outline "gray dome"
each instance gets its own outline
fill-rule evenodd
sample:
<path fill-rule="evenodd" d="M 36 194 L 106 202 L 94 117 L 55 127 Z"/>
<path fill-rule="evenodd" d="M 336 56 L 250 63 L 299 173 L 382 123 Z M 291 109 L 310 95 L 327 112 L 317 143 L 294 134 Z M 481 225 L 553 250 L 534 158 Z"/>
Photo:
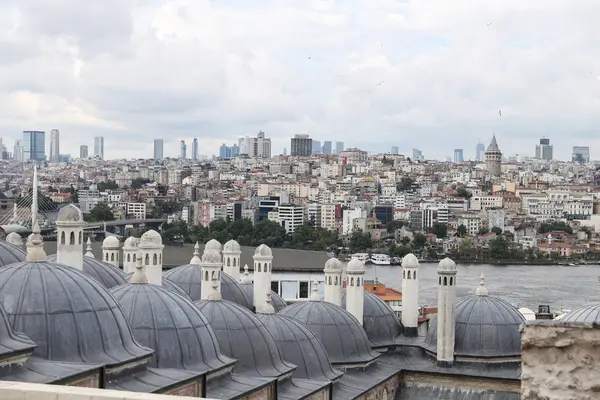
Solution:
<path fill-rule="evenodd" d="M 332 363 L 345 365 L 370 363 L 379 357 L 379 354 L 371 350 L 372 345 L 358 320 L 347 311 L 331 303 L 322 301 L 306 301 L 294 303 L 282 310 L 280 314 L 293 318 L 305 325 L 314 333 L 324 346 Z"/>
<path fill-rule="evenodd" d="M 62 207 L 58 213 L 56 220 L 58 222 L 84 222 L 82 211 L 77 207 L 70 203 L 68 206 Z"/>
<path fill-rule="evenodd" d="M 198 301 L 202 299 L 202 281 L 201 266 L 193 264 L 188 264 L 171 269 L 165 272 L 163 277 L 182 288 L 194 301 Z M 221 272 L 221 295 L 224 300 L 228 300 L 241 305 L 249 310 L 252 310 L 252 302 L 248 297 L 245 292 L 236 281 L 227 274 Z"/>
<path fill-rule="evenodd" d="M 600 324 L 600 304 L 592 304 L 594 305 L 589 305 L 570 312 L 565 315 L 561 318 L 561 322 L 577 322 L 593 324 Z"/>
<path fill-rule="evenodd" d="M 287 304 L 283 298 L 273 291 L 271 291 L 271 303 L 275 311 L 278 312 L 287 307 Z M 245 292 L 249 299 L 253 299 L 254 293 L 254 285 L 251 283 L 241 283 L 240 286 Z"/>
<path fill-rule="evenodd" d="M 469 357 L 513 357 L 520 356 L 521 342 L 519 326 L 526 321 L 522 314 L 514 307 L 505 301 L 495 297 L 474 295 L 462 298 L 456 301 L 455 355 Z M 433 320 L 425 340 L 425 346 L 431 351 L 436 351 L 437 341 L 437 320 Z"/>
<path fill-rule="evenodd" d="M 178 294 L 191 301 L 193 301 L 189 295 L 178 285 L 174 283 L 163 277 L 162 280 L 162 286 L 169 290 L 170 290 Z"/>
<path fill-rule="evenodd" d="M 163 287 L 149 284 L 127 284 L 112 288 L 111 292 L 121 306 L 130 325 L 134 336 L 141 344 L 155 350 L 152 366 L 160 368 L 169 368 L 186 369 L 200 371 L 212 371 L 219 370 L 236 362 L 221 354 L 215 334 L 205 318 L 191 301 Z"/>
<path fill-rule="evenodd" d="M 394 311 L 381 299 L 375 294 L 365 291 L 364 296 L 363 323 L 363 327 L 370 341 L 377 347 L 382 347 L 395 344 L 396 340 L 402 333 L 402 328 Z M 346 300 L 346 293 L 344 292 L 342 298 L 342 306 L 345 310 Z"/>
<path fill-rule="evenodd" d="M 299 322 L 291 318 L 278 314 L 257 314 L 258 318 L 266 327 L 273 337 L 284 360 L 297 365 L 297 369 L 292 373 L 295 378 L 321 381 L 336 380 L 342 375 L 339 371 L 335 371 L 332 367 L 326 351 L 322 344 L 312 331 Z"/>
<path fill-rule="evenodd" d="M 263 323 L 249 310 L 232 302 L 220 300 L 203 300 L 195 303 L 207 320 L 215 333 L 222 352 L 227 356 L 238 360 L 234 370 L 238 373 L 266 377 L 278 377 L 291 372 L 295 367 L 287 363 L 282 359 L 275 341 Z"/>
<path fill-rule="evenodd" d="M 101 283 L 104 287 L 109 288 L 120 285 L 125 284 L 127 281 L 123 272 L 119 269 L 110 264 L 104 262 L 90 257 L 83 257 L 83 273 Z M 56 262 L 56 255 L 52 255 L 48 257 L 48 261 Z"/>
<path fill-rule="evenodd" d="M 15 263 L 21 262 L 25 261 L 26 257 L 26 252 L 22 249 L 11 244 L 3 240 L 0 240 L 0 267 Z"/>
<path fill-rule="evenodd" d="M 134 339 L 122 310 L 114 298 L 101 284 L 74 268 L 48 262 L 23 262 L 0 268 L 0 302 L 4 307 L 14 330 L 27 334 L 37 345 L 33 355 L 55 361 L 66 361 L 88 364 L 115 365 L 151 355 L 152 351 L 139 345 Z"/>
<path fill-rule="evenodd" d="M 24 334 L 15 332 L 9 322 L 5 309 L 0 305 L 0 359 L 12 358 L 20 354 L 21 355 L 26 356 L 31 354 L 36 345 L 31 339 Z"/>

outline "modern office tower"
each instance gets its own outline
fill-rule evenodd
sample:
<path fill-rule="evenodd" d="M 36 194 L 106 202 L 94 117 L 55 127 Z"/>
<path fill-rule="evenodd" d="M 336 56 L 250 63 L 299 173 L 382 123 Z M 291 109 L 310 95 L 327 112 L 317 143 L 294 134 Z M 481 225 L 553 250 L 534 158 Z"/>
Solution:
<path fill-rule="evenodd" d="M 336 141 L 335 152 L 336 154 L 340 154 L 344 149 L 344 143 L 339 141 L 337 143 Z"/>
<path fill-rule="evenodd" d="M 265 133 L 263 131 L 259 131 L 256 138 L 250 138 L 249 142 L 250 152 L 247 154 L 252 157 L 271 158 L 271 139 L 265 137 Z"/>
<path fill-rule="evenodd" d="M 328 155 L 332 154 L 332 142 L 330 141 L 324 141 L 322 149 L 322 153 L 326 155 Z"/>
<path fill-rule="evenodd" d="M 104 138 L 101 136 L 98 136 L 94 137 L 94 157 L 99 157 L 100 159 L 104 159 Z"/>
<path fill-rule="evenodd" d="M 182 159 L 186 159 L 187 157 L 187 145 L 185 141 L 186 140 L 181 140 L 180 145 L 180 153 L 179 157 Z"/>
<path fill-rule="evenodd" d="M 304 157 L 312 155 L 312 149 L 313 143 L 311 138 L 306 134 L 296 134 L 291 140 L 291 156 L 304 156 Z"/>
<path fill-rule="evenodd" d="M 164 141 L 161 139 L 155 139 L 154 142 L 154 159 L 157 160 L 162 160 L 163 158 Z"/>
<path fill-rule="evenodd" d="M 57 129 L 52 129 L 51 131 L 49 159 L 50 162 L 58 162 L 59 160 L 60 153 L 59 144 L 60 139 L 59 136 L 59 130 Z"/>
<path fill-rule="evenodd" d="M 535 159 L 552 160 L 553 158 L 553 147 L 554 146 L 550 145 L 550 140 L 546 138 L 542 138 L 539 145 L 536 145 L 535 154 Z"/>
<path fill-rule="evenodd" d="M 399 155 L 399 148 L 396 146 L 392 146 L 391 149 L 391 154 L 397 155 L 398 153 Z"/>
<path fill-rule="evenodd" d="M 240 154 L 240 148 L 235 142 L 232 146 L 228 146 L 224 143 L 220 146 L 219 153 L 219 158 L 226 159 L 234 157 Z"/>
<path fill-rule="evenodd" d="M 312 143 L 312 155 L 321 154 L 322 152 L 321 142 L 318 140 L 314 140 L 313 138 Z"/>
<path fill-rule="evenodd" d="M 572 159 L 573 162 L 582 163 L 588 163 L 590 160 L 590 150 L 588 146 L 574 146 L 573 148 Z"/>
<path fill-rule="evenodd" d="M 19 162 L 23 162 L 23 145 L 21 140 L 16 140 L 15 143 L 13 150 L 13 157 L 15 161 Z"/>
<path fill-rule="evenodd" d="M 476 160 L 479 162 L 483 162 L 485 158 L 485 151 L 486 149 L 484 144 L 480 142 L 479 142 L 476 147 Z"/>
<path fill-rule="evenodd" d="M 234 143 L 230 148 L 231 156 L 232 157 L 234 157 L 240 154 L 240 149 L 238 145 Z"/>
<path fill-rule="evenodd" d="M 34 161 L 46 161 L 45 148 L 45 131 L 23 131 L 23 162 Z"/>
<path fill-rule="evenodd" d="M 464 161 L 463 156 L 463 149 L 454 149 L 454 162 L 456 163 L 460 163 Z"/>
<path fill-rule="evenodd" d="M 422 160 L 424 159 L 422 151 L 418 149 L 413 149 L 413 160 L 415 161 Z"/>
<path fill-rule="evenodd" d="M 193 161 L 197 161 L 198 159 L 198 140 L 197 138 L 193 138 L 192 145 L 192 149 L 191 156 Z"/>
<path fill-rule="evenodd" d="M 80 158 L 84 159 L 89 157 L 88 145 L 81 145 L 80 148 Z"/>

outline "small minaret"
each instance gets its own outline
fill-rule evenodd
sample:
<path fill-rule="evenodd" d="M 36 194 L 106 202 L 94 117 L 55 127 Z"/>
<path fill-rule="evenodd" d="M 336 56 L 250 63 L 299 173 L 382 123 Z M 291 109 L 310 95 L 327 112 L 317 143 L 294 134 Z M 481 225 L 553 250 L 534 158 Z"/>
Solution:
<path fill-rule="evenodd" d="M 32 230 L 32 234 L 28 238 L 26 245 L 27 245 L 27 250 L 26 261 L 33 262 L 40 262 L 47 261 L 47 256 L 43 248 L 43 238 L 40 233 L 41 231 L 38 223 L 34 220 Z"/>
<path fill-rule="evenodd" d="M 439 366 L 446 367 L 452 366 L 454 359 L 455 333 L 455 308 L 456 286 L 456 275 L 457 271 L 455 262 L 449 258 L 445 258 L 439 262 L 437 271 L 438 273 L 438 303 L 437 326 L 437 363 Z"/>
<path fill-rule="evenodd" d="M 210 239 L 205 245 L 204 251 L 205 250 L 214 250 L 216 251 L 221 255 L 222 246 L 220 242 L 214 239 Z"/>
<path fill-rule="evenodd" d="M 108 236 L 103 240 L 102 247 L 102 260 L 107 263 L 112 265 L 118 269 L 120 265 L 120 243 L 118 239 L 114 236 Z"/>
<path fill-rule="evenodd" d="M 220 290 L 220 285 L 218 281 L 214 280 L 211 284 L 211 290 L 206 299 L 206 300 L 213 301 L 217 301 L 222 300 L 222 296 Z"/>
<path fill-rule="evenodd" d="M 253 280 L 254 278 L 253 302 L 255 309 L 260 309 L 265 301 L 267 293 L 271 293 L 271 273 L 273 256 L 270 248 L 264 244 L 262 244 L 256 248 L 253 257 L 254 263 Z"/>
<path fill-rule="evenodd" d="M 33 170 L 32 193 L 31 215 L 32 219 L 32 229 L 34 223 L 38 222 L 37 216 L 39 207 L 38 202 L 38 185 L 39 187 L 38 178 L 37 165 L 34 165 Z"/>
<path fill-rule="evenodd" d="M 249 269 L 247 263 L 244 267 L 244 273 L 241 279 L 241 283 L 244 284 L 251 284 L 253 283 L 253 279 L 250 277 L 249 273 Z"/>
<path fill-rule="evenodd" d="M 199 250 L 199 245 L 198 241 L 197 241 L 194 247 L 194 251 L 193 256 L 189 263 L 189 264 L 194 265 L 199 265 L 201 264 L 201 260 Z"/>
<path fill-rule="evenodd" d="M 144 266 L 146 276 L 149 284 L 162 285 L 162 254 L 164 247 L 162 243 L 162 238 L 159 233 L 153 230 L 151 230 L 146 232 L 141 236 L 139 246 L 139 253 L 142 257 L 142 263 Z"/>
<path fill-rule="evenodd" d="M 62 264 L 67 265 L 82 270 L 83 268 L 83 230 L 85 223 L 81 210 L 72 204 L 70 204 L 60 209 L 56 220 L 57 232 L 57 249 L 56 262 Z"/>
<path fill-rule="evenodd" d="M 319 291 L 319 283 L 316 279 L 315 281 L 314 279 L 312 287 L 312 292 L 309 298 L 309 301 L 320 301 Z M 269 298 L 270 300 L 270 295 Z"/>
<path fill-rule="evenodd" d="M 144 272 L 144 267 L 142 261 L 142 257 L 140 253 L 136 259 L 135 271 L 133 274 L 130 278 L 129 283 L 134 284 L 147 284 L 148 282 L 147 278 Z"/>
<path fill-rule="evenodd" d="M 11 244 L 22 249 L 23 243 L 22 237 L 19 234 L 15 232 L 10 232 L 6 237 L 6 241 Z"/>
<path fill-rule="evenodd" d="M 342 303 L 342 280 L 343 264 L 336 258 L 330 258 L 325 264 L 324 272 L 325 276 L 324 301 L 329 302 L 341 307 Z"/>
<path fill-rule="evenodd" d="M 223 272 L 224 272 L 233 278 L 236 282 L 240 282 L 240 259 L 241 251 L 240 246 L 237 241 L 231 240 L 226 242 L 223 248 L 222 254 L 223 258 Z"/>
<path fill-rule="evenodd" d="M 479 296 L 488 296 L 488 290 L 485 284 L 485 278 L 483 272 L 482 272 L 480 276 L 480 282 L 478 287 L 476 291 L 476 295 Z"/>
<path fill-rule="evenodd" d="M 363 323 L 364 303 L 364 281 L 365 267 L 363 262 L 356 258 L 354 258 L 347 264 L 346 281 L 346 310 L 354 316 L 362 326 Z"/>
<path fill-rule="evenodd" d="M 402 323 L 404 327 L 404 335 L 410 337 L 418 337 L 418 307 L 419 275 L 418 277 L 419 263 L 417 257 L 412 253 L 405 256 L 402 260 Z"/>
<path fill-rule="evenodd" d="M 257 313 L 266 314 L 271 314 L 275 313 L 275 310 L 272 304 L 271 297 L 271 293 L 267 293 L 265 301 L 259 308 L 258 307 L 256 311 Z"/>
<path fill-rule="evenodd" d="M 207 300 L 213 290 L 213 282 L 217 282 L 217 289 L 220 293 L 221 285 L 221 270 L 222 266 L 220 254 L 215 250 L 205 249 L 201 260 L 202 286 L 201 290 L 202 296 L 202 300 Z"/>
<path fill-rule="evenodd" d="M 84 257 L 92 258 L 96 258 L 95 257 L 92 251 L 92 246 L 90 237 L 88 237 L 86 244 L 86 252 L 84 255 Z"/>
<path fill-rule="evenodd" d="M 140 239 L 132 236 L 126 239 L 123 245 L 123 271 L 126 273 L 134 273 L 136 269 L 137 259 L 139 255 L 139 247 L 138 249 Z"/>

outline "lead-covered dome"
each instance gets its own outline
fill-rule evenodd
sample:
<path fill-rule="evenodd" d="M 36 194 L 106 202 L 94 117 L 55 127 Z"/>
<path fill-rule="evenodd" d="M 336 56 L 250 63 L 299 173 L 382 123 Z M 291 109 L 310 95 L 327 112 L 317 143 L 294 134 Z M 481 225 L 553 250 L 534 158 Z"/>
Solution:
<path fill-rule="evenodd" d="M 197 301 L 202 300 L 202 274 L 200 265 L 192 264 L 188 264 L 177 267 L 165 272 L 163 277 L 182 288 L 189 296 L 192 300 Z M 238 282 L 225 273 L 221 273 L 221 295 L 223 299 L 239 304 L 249 310 L 252 310 L 252 302 Z"/>
<path fill-rule="evenodd" d="M 306 301 L 292 304 L 282 310 L 280 314 L 293 318 L 306 326 L 314 333 L 324 346 L 333 365 L 343 366 L 364 365 L 372 362 L 378 358 L 379 354 L 371 350 L 372 345 L 358 320 L 347 311 L 329 302 L 317 301 Z"/>
<path fill-rule="evenodd" d="M 489 358 L 519 357 L 521 350 L 520 325 L 525 322 L 525 318 L 517 309 L 507 302 L 498 298 L 485 295 L 475 295 L 462 298 L 456 301 L 455 350 L 455 356 Z M 436 352 L 437 340 L 437 320 L 433 320 L 425 340 L 426 349 Z"/>
<path fill-rule="evenodd" d="M 561 318 L 561 322 L 578 322 L 592 324 L 600 324 L 600 304 L 592 304 L 594 305 L 589 305 L 570 312 L 566 314 Z"/>
<path fill-rule="evenodd" d="M 396 339 L 402 334 L 402 328 L 394 311 L 381 299 L 375 294 L 365 291 L 364 294 L 363 319 L 363 327 L 369 339 L 375 347 L 384 347 L 397 344 Z M 342 296 L 342 308 L 346 308 L 346 293 L 344 292 Z"/>
<path fill-rule="evenodd" d="M 238 360 L 234 370 L 238 373 L 266 377 L 278 377 L 293 371 L 294 366 L 284 361 L 272 336 L 262 322 L 249 310 L 237 304 L 222 300 L 204 300 L 195 303 L 210 324 L 218 340 L 221 351 L 227 356 Z"/>
<path fill-rule="evenodd" d="M 146 284 L 125 284 L 111 289 L 111 292 L 121 306 L 130 325 L 135 339 L 143 345 L 155 350 L 152 363 L 153 367 L 164 368 L 189 369 L 202 372 L 207 371 L 216 371 L 233 364 L 235 361 L 221 354 L 217 340 L 213 331 L 206 319 L 191 301 L 165 288 L 156 285 Z"/>
<path fill-rule="evenodd" d="M 5 241 L 0 240 L 0 267 L 14 263 L 25 261 L 26 257 L 26 252 L 20 248 L 13 245 Z"/>
<path fill-rule="evenodd" d="M 189 295 L 178 285 L 170 281 L 164 277 L 162 279 L 162 286 L 169 290 L 178 294 L 191 301 L 193 301 Z"/>
<path fill-rule="evenodd" d="M 152 351 L 138 344 L 134 339 L 122 310 L 114 298 L 101 284 L 74 268 L 44 261 L 42 262 L 24 262 L 10 265 L 0 269 L 0 302 L 3 306 L 15 331 L 23 332 L 37 344 L 33 355 L 51 360 L 104 365 L 116 365 L 152 355 Z"/>
<path fill-rule="evenodd" d="M 83 268 L 82 272 L 86 275 L 96 280 L 106 288 L 111 288 L 120 285 L 125 284 L 127 280 L 123 272 L 119 269 L 108 263 L 89 257 L 83 257 Z M 48 257 L 48 261 L 56 262 L 56 255 L 52 255 Z"/>
<path fill-rule="evenodd" d="M 273 337 L 284 360 L 295 364 L 297 368 L 292 375 L 296 378 L 320 381 L 328 381 L 337 380 L 343 373 L 334 370 L 332 366 L 326 351 L 322 344 L 313 332 L 301 323 L 292 318 L 278 314 L 257 314 L 258 318 L 266 327 Z"/>
<path fill-rule="evenodd" d="M 72 204 L 70 204 L 61 208 L 58 213 L 56 220 L 58 222 L 84 222 L 82 211 L 77 207 Z"/>

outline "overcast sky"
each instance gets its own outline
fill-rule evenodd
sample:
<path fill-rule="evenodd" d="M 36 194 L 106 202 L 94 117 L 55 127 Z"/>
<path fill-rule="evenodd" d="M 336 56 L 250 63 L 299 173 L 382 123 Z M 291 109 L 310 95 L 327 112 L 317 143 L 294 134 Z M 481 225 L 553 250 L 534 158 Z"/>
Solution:
<path fill-rule="evenodd" d="M 92 145 L 95 134 L 105 136 L 105 158 L 152 157 L 152 139 L 165 139 L 165 156 L 177 156 L 180 139 L 200 138 L 200 154 L 217 154 L 220 143 L 232 144 L 237 137 L 263 131 L 273 140 L 273 154 L 280 153 L 295 133 L 307 133 L 319 140 L 343 141 L 350 146 L 381 153 L 395 146 L 410 156 L 413 148 L 421 148 L 427 158 L 451 156 L 454 148 L 464 148 L 466 158 L 473 158 L 478 140 L 488 144 L 494 131 L 505 155 L 532 154 L 540 137 L 548 137 L 555 146 L 555 157 L 570 158 L 572 145 L 590 145 L 593 158 L 600 159 L 600 0 L 212 0 L 1 0 L 0 5 L 0 134 L 10 149 L 23 130 L 42 130 L 61 129 L 61 152 L 78 156 L 80 144 Z"/>

